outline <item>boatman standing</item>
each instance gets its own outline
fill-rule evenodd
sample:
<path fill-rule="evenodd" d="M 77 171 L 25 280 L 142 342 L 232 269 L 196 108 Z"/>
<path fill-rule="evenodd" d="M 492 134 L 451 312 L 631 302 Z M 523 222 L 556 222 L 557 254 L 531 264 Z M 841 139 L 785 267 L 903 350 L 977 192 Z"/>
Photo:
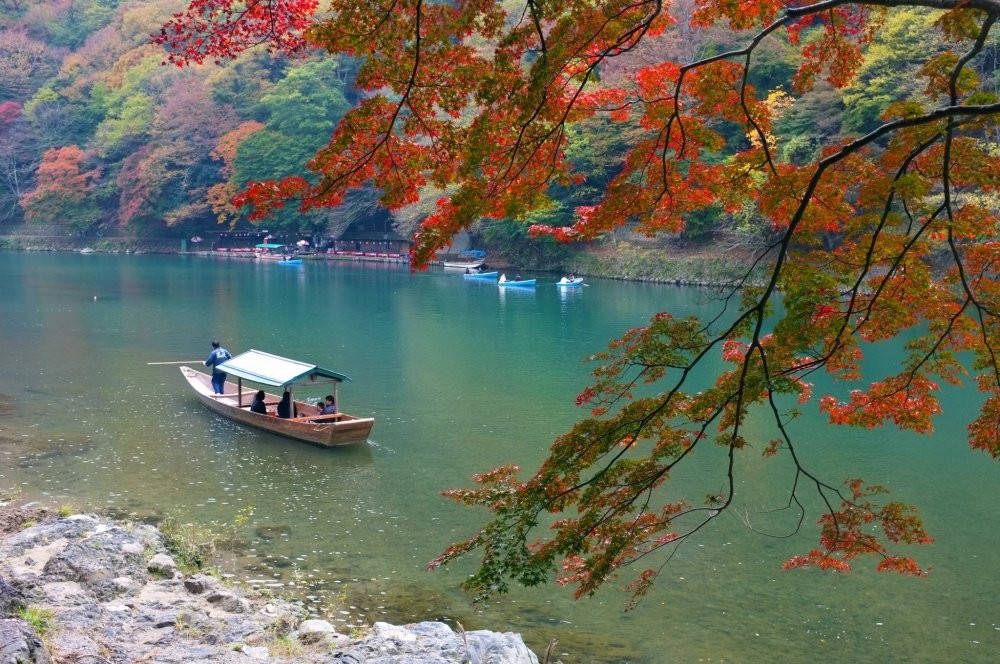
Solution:
<path fill-rule="evenodd" d="M 203 364 L 212 367 L 212 378 L 211 380 L 215 394 L 223 394 L 225 381 L 227 376 L 225 372 L 222 371 L 217 367 L 232 357 L 229 351 L 221 347 L 220 342 L 214 339 L 211 344 L 213 349 Z"/>

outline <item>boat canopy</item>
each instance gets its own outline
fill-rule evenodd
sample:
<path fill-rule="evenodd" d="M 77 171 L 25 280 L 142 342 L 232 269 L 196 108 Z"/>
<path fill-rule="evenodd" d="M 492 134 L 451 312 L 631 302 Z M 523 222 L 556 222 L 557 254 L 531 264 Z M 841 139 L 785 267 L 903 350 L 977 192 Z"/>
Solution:
<path fill-rule="evenodd" d="M 279 249 L 283 248 L 287 245 L 282 244 L 268 243 L 261 243 L 254 246 L 259 249 L 268 249 L 266 250 Z"/>
<path fill-rule="evenodd" d="M 219 365 L 218 369 L 237 377 L 270 386 L 284 387 L 296 382 L 314 381 L 320 378 L 329 378 L 338 382 L 349 381 L 349 377 L 343 374 L 319 367 L 315 365 L 286 358 L 257 350 L 251 349 L 230 359 Z"/>

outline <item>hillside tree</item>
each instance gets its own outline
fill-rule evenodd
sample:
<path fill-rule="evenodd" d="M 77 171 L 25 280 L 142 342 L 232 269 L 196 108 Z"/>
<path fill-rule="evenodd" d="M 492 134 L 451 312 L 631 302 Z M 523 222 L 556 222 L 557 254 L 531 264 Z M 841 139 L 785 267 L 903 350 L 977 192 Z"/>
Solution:
<path fill-rule="evenodd" d="M 22 197 L 20 202 L 26 219 L 31 222 L 63 225 L 73 232 L 85 231 L 99 219 L 100 211 L 94 193 L 101 176 L 100 169 L 92 165 L 93 159 L 77 146 L 70 146 L 49 149 L 44 153 L 36 174 L 37 183 L 35 189 Z"/>

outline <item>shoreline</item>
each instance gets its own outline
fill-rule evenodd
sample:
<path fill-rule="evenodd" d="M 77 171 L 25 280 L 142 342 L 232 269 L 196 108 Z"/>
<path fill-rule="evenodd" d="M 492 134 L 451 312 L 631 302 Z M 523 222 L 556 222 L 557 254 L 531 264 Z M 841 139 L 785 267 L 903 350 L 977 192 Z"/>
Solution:
<path fill-rule="evenodd" d="M 311 617 L 302 603 L 229 586 L 225 579 L 203 570 L 184 569 L 176 560 L 169 539 L 158 527 L 92 514 L 65 514 L 34 504 L 0 500 L 0 662 L 43 663 L 89 659 L 97 662 L 123 664 L 135 661 L 232 663 L 266 661 L 282 664 L 332 662 L 384 664 L 418 661 L 433 664 L 488 662 L 492 664 L 538 664 L 539 660 L 517 633 L 482 630 L 469 631 L 430 621 L 401 625 L 379 622 L 343 635 L 329 622 Z"/>
<path fill-rule="evenodd" d="M 571 273 L 581 276 L 644 283 L 712 288 L 730 288 L 756 283 L 760 276 L 754 277 L 752 257 L 742 253 L 711 247 L 695 252 L 620 242 L 614 251 L 576 251 L 557 269 L 523 269 L 533 272 L 555 275 Z M 148 254 L 166 254 L 230 260 L 254 260 L 243 254 L 208 250 L 198 251 L 181 249 L 183 239 L 137 239 L 124 237 L 80 238 L 57 236 L 9 234 L 0 234 L 0 250 L 31 252 L 51 252 L 119 254 L 133 255 Z M 304 255 L 306 261 L 341 261 L 357 263 L 409 266 L 408 257 L 376 254 L 323 254 Z M 490 263 L 493 269 L 511 269 L 509 261 Z M 435 267 L 442 267 L 443 260 L 430 263 Z"/>

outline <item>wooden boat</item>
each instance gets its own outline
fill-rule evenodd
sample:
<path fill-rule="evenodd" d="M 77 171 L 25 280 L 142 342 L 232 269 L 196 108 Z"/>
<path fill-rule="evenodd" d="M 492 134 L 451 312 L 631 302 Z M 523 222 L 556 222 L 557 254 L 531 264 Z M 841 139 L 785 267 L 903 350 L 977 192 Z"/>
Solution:
<path fill-rule="evenodd" d="M 570 279 L 564 277 L 555 283 L 557 287 L 582 287 L 583 283 L 583 278 L 581 277 Z"/>
<path fill-rule="evenodd" d="M 249 411 L 252 400 L 258 388 L 244 387 L 244 381 L 261 385 L 291 390 L 294 384 L 320 385 L 333 384 L 332 392 L 338 404 L 337 387 L 339 383 L 351 380 L 348 376 L 313 365 L 255 350 L 249 350 L 221 364 L 219 368 L 227 373 L 227 392 L 221 395 L 214 395 L 210 375 L 183 365 L 180 370 L 200 401 L 211 410 L 227 418 L 262 430 L 324 447 L 330 447 L 366 442 L 375 420 L 340 412 L 328 415 L 318 415 L 316 405 L 293 399 L 298 417 L 280 418 L 271 413 L 282 397 L 265 391 L 269 415 Z M 229 389 L 235 376 L 236 390 Z"/>
<path fill-rule="evenodd" d="M 470 272 L 463 275 L 465 279 L 474 279 L 497 280 L 498 271 L 493 271 L 491 272 Z"/>
<path fill-rule="evenodd" d="M 536 285 L 536 279 L 530 279 L 528 280 L 504 280 L 498 281 L 498 286 L 503 287 L 523 287 L 534 288 Z"/>

